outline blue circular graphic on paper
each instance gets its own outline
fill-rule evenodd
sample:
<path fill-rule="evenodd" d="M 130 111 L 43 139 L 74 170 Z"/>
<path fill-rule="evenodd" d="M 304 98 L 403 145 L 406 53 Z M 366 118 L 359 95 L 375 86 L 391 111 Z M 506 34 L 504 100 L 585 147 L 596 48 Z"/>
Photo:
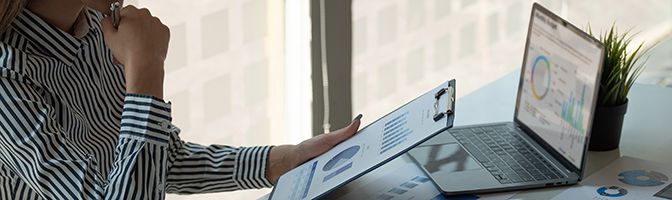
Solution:
<path fill-rule="evenodd" d="M 648 170 L 628 170 L 630 171 L 625 171 L 618 174 L 620 181 L 624 183 L 629 185 L 649 187 L 647 186 L 658 186 L 664 184 L 668 181 L 668 177 L 665 175 L 659 172 Z"/>
<path fill-rule="evenodd" d="M 619 197 L 624 196 L 628 193 L 626 189 L 616 186 L 611 186 L 607 187 L 603 186 L 599 188 L 598 188 L 596 192 L 600 195 L 602 196 L 611 197 Z"/>
<path fill-rule="evenodd" d="M 351 160 L 357 153 L 360 149 L 360 146 L 356 145 L 348 148 L 337 154 L 324 165 L 323 170 L 324 171 L 329 171 L 337 168 L 351 162 Z"/>

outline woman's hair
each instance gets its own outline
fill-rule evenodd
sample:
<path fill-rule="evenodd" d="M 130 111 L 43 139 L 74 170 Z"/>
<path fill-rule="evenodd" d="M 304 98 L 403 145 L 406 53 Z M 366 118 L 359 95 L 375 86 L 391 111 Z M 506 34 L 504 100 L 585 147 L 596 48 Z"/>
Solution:
<path fill-rule="evenodd" d="M 27 0 L 0 0 L 0 34 L 4 32 L 7 27 L 9 26 L 16 16 L 20 13 L 24 6 Z"/>

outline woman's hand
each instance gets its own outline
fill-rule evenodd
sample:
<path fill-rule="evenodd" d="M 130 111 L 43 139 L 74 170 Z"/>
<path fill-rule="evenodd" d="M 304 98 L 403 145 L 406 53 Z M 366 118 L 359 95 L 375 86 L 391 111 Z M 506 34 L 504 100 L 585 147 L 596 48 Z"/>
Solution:
<path fill-rule="evenodd" d="M 333 132 L 319 135 L 304 141 L 297 145 L 284 145 L 272 147 L 269 157 L 268 179 L 274 184 L 276 183 L 281 175 L 301 164 L 329 150 L 336 145 L 354 135 L 359 130 L 361 114 L 353 120 L 350 125 L 346 127 Z"/>
<path fill-rule="evenodd" d="M 166 57 L 170 35 L 169 29 L 156 17 L 152 16 L 150 12 L 146 8 L 140 9 L 130 5 L 123 8 L 120 13 L 120 21 L 118 29 L 113 28 L 111 17 L 106 17 L 101 21 L 106 45 L 110 48 L 116 60 L 124 66 L 127 92 L 153 96 L 159 98 L 163 98 L 164 63 Z"/>

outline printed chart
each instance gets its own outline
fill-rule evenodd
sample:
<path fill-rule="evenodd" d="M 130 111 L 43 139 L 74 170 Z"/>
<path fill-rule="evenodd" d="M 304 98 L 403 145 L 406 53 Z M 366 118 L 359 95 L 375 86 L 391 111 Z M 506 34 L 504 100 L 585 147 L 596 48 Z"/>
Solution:
<path fill-rule="evenodd" d="M 613 162 L 584 180 L 576 186 L 571 187 L 552 199 L 558 200 L 571 199 L 617 200 L 664 199 L 672 199 L 672 192 L 670 188 L 670 177 L 672 174 L 672 167 L 660 163 L 624 156 Z"/>
<path fill-rule="evenodd" d="M 617 186 L 611 186 L 607 187 L 605 186 L 601 186 L 603 187 L 599 187 L 596 191 L 600 196 L 609 197 L 620 197 L 624 196 L 628 193 L 627 190 L 621 187 Z"/>
<path fill-rule="evenodd" d="M 659 172 L 650 170 L 645 170 L 639 169 L 637 170 L 630 170 L 619 173 L 618 177 L 620 181 L 626 184 L 636 186 L 646 187 L 657 186 L 665 184 L 668 180 L 667 176 Z"/>
<path fill-rule="evenodd" d="M 399 156 L 428 138 L 447 128 L 452 126 L 452 116 L 436 120 L 430 115 L 424 114 L 439 110 L 448 110 L 448 106 L 453 104 L 448 97 L 455 94 L 445 95 L 437 101 L 436 94 L 445 88 L 454 88 L 454 81 L 447 81 L 442 84 L 366 126 L 360 129 L 358 133 L 336 145 L 326 152 L 298 166 L 282 175 L 278 180 L 270 196 L 272 200 L 297 199 L 314 199 L 322 196 L 334 189 L 355 180 Z M 396 190 L 392 192 L 399 192 L 402 190 Z"/>
<path fill-rule="evenodd" d="M 361 146 L 357 145 L 348 148 L 337 154 L 327 162 L 324 166 L 322 170 L 325 172 L 330 173 L 323 178 L 323 182 L 327 181 L 332 178 L 351 168 L 353 164 L 352 160 L 359 151 Z"/>
<path fill-rule="evenodd" d="M 380 154 L 384 153 L 406 140 L 407 136 L 413 132 L 407 125 L 407 121 L 408 111 L 402 114 L 385 123 L 381 143 Z"/>

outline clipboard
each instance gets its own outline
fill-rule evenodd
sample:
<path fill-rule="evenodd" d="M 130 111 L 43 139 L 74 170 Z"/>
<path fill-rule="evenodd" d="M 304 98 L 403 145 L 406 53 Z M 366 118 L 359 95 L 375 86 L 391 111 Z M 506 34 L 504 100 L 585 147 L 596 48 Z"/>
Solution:
<path fill-rule="evenodd" d="M 453 126 L 455 103 L 455 79 L 445 82 L 384 116 L 363 128 L 351 138 L 342 142 L 327 152 L 300 165 L 281 176 L 269 196 L 269 200 L 282 200 L 317 199 L 339 187 L 344 185 L 360 177 L 405 153 L 414 147 Z"/>

